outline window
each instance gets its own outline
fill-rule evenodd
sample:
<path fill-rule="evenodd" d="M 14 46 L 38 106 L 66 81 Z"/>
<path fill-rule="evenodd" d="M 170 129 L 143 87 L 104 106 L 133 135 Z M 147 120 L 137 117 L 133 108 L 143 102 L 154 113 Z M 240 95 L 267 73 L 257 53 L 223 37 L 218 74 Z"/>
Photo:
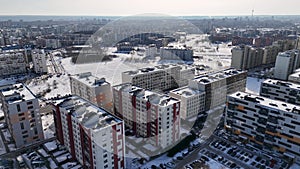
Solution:
<path fill-rule="evenodd" d="M 24 129 L 24 124 L 22 123 L 20 123 L 21 129 Z"/>
<path fill-rule="evenodd" d="M 20 105 L 19 104 L 15 105 L 17 106 L 17 111 L 20 112 L 21 110 Z"/>

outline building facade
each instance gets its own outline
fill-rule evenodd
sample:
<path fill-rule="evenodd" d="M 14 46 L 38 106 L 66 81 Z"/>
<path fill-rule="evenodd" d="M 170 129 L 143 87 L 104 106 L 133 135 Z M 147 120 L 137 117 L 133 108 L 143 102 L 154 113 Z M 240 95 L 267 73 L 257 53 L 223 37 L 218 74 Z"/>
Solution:
<path fill-rule="evenodd" d="M 181 88 L 170 91 L 169 96 L 170 96 L 179 100 L 180 100 L 180 115 L 181 119 L 186 120 L 189 118 L 195 117 L 196 116 L 200 113 L 206 112 L 205 111 L 205 92 L 203 91 L 195 90 L 187 86 Z"/>
<path fill-rule="evenodd" d="M 89 168 L 93 169 L 100 168 L 109 168 L 120 169 L 125 168 L 125 143 L 124 126 L 123 121 L 115 117 L 108 112 L 77 96 L 70 96 L 70 97 L 57 101 L 54 105 L 54 119 L 56 130 L 56 135 L 61 144 L 65 145 L 72 156 L 73 159 L 77 159 L 83 166 L 83 168 Z"/>
<path fill-rule="evenodd" d="M 274 73 L 274 77 L 277 79 L 283 80 L 287 80 L 289 75 L 293 73 L 297 68 L 299 68 L 300 61 L 299 56 L 299 51 L 297 50 L 289 50 L 291 51 L 286 51 L 278 54 L 275 65 Z"/>
<path fill-rule="evenodd" d="M 26 62 L 23 54 L 21 53 L 13 53 L 8 52 L 4 53 L 0 53 L 0 76 L 4 76 L 18 74 L 26 73 L 27 71 L 26 66 Z"/>
<path fill-rule="evenodd" d="M 44 51 L 42 50 L 35 50 L 33 51 L 32 52 L 32 60 L 35 73 L 39 74 L 43 74 L 48 72 L 46 57 L 46 55 Z"/>
<path fill-rule="evenodd" d="M 243 71 L 238 71 L 235 69 L 228 69 L 213 73 L 206 75 L 197 77 L 189 82 L 189 86 L 191 89 L 205 92 L 205 111 L 207 111 L 223 104 L 226 102 L 226 96 L 227 94 L 231 94 L 237 91 L 245 91 L 246 83 L 247 72 Z"/>
<path fill-rule="evenodd" d="M 254 48 L 250 46 L 245 45 L 247 46 L 241 45 L 243 46 L 236 47 L 232 49 L 232 58 L 231 67 L 235 68 L 239 70 L 245 70 L 259 66 L 263 63 L 264 51 L 262 48 Z"/>
<path fill-rule="evenodd" d="M 186 47 L 161 47 L 160 50 L 160 56 L 162 60 L 174 60 L 189 61 L 193 61 L 193 50 Z"/>
<path fill-rule="evenodd" d="M 113 91 L 115 111 L 116 115 L 120 117 L 125 121 L 125 125 L 133 131 L 136 136 L 140 136 L 145 138 L 149 138 L 149 143 L 157 147 L 160 147 L 164 149 L 173 145 L 180 139 L 180 103 L 178 100 L 165 95 L 161 95 L 138 87 L 133 86 L 128 83 L 127 84 L 123 84 L 113 87 Z"/>
<path fill-rule="evenodd" d="M 92 102 L 92 103 L 96 104 L 101 107 L 107 109 L 105 110 L 111 111 L 112 109 L 112 96 L 111 85 L 103 78 L 98 78 L 94 76 L 89 72 L 85 73 L 77 74 L 70 77 L 71 93 L 75 95 L 77 95 Z"/>
<path fill-rule="evenodd" d="M 20 148 L 30 144 L 33 144 L 44 139 L 44 136 L 42 127 L 42 123 L 40 113 L 40 106 L 37 98 L 34 97 L 27 87 L 22 84 L 15 84 L 11 85 L 3 86 L 2 85 L 0 94 L 2 105 L 2 107 L 7 125 L 10 132 L 15 142 L 17 148 Z"/>
<path fill-rule="evenodd" d="M 300 105 L 300 85 L 298 84 L 293 83 L 284 81 L 269 79 L 268 79 L 261 83 L 260 96 L 261 94 L 261 96 L 276 100 L 278 100 L 292 104 L 299 105 Z"/>
<path fill-rule="evenodd" d="M 240 136 L 246 137 L 251 142 L 265 149 L 273 151 L 274 150 L 282 153 L 290 157 L 293 156 L 299 161 L 300 157 L 300 135 L 299 131 L 300 127 L 300 107 L 285 102 L 273 100 L 263 97 L 240 92 L 237 92 L 227 97 L 227 104 L 225 116 L 225 127 L 229 133 Z"/>

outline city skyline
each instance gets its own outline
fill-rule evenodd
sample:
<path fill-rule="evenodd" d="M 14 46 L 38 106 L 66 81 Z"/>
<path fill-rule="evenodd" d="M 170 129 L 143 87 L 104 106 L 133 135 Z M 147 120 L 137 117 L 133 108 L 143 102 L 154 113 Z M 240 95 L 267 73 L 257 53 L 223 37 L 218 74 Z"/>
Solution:
<path fill-rule="evenodd" d="M 283 1 L 275 0 L 266 0 L 262 1 L 256 0 L 249 0 L 245 1 L 237 0 L 220 1 L 216 0 L 206 1 L 200 0 L 176 1 L 166 0 L 162 2 L 157 0 L 148 1 L 128 0 L 121 1 L 113 0 L 109 1 L 97 0 L 91 0 L 87 1 L 79 0 L 75 1 L 67 0 L 60 1 L 56 0 L 46 0 L 42 1 L 32 0 L 27 0 L 26 5 L 20 0 L 11 0 L 7 4 L 5 0 L 1 5 L 0 9 L 1 11 L 0 15 L 63 15 L 67 16 L 71 15 L 98 16 L 125 16 L 146 13 L 158 13 L 177 16 L 211 16 L 252 15 L 252 10 L 254 10 L 254 15 L 296 15 L 300 14 L 297 5 L 300 1 L 292 0 Z"/>

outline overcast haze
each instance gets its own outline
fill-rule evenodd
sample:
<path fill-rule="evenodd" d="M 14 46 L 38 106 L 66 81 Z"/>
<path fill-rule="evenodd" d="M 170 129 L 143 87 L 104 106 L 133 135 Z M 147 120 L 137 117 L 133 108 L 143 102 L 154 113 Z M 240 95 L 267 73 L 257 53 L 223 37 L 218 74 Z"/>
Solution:
<path fill-rule="evenodd" d="M 153 1 L 145 0 L 0 0 L 0 15 L 91 15 L 122 16 L 146 13 L 159 13 L 178 16 L 189 15 L 203 15 L 207 16 L 226 15 L 251 15 L 252 8 L 255 10 L 254 15 L 300 15 L 300 1 L 298 0 L 151 0 Z"/>

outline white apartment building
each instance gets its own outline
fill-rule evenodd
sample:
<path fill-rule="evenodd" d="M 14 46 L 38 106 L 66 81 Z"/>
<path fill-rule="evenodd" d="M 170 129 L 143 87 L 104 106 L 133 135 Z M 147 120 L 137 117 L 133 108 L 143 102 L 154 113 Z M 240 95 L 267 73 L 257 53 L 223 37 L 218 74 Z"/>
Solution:
<path fill-rule="evenodd" d="M 273 151 L 274 150 L 280 152 L 289 157 L 294 157 L 298 162 L 300 159 L 300 114 L 300 107 L 285 102 L 269 99 L 261 96 L 253 95 L 242 92 L 237 92 L 227 97 L 227 104 L 225 118 L 225 127 L 228 131 L 230 133 L 244 137 L 246 137 L 249 141 L 258 145 L 262 148 Z"/>
<path fill-rule="evenodd" d="M 187 86 L 177 89 L 173 90 L 169 92 L 169 96 L 170 96 L 179 100 L 181 105 L 180 108 L 180 115 L 181 119 L 186 120 L 189 118 L 197 116 L 200 112 L 201 113 L 205 112 L 205 92 L 203 91 L 195 90 Z"/>
<path fill-rule="evenodd" d="M 293 104 L 300 105 L 300 85 L 295 83 L 277 80 L 269 79 L 268 79 L 261 83 L 260 96 L 261 94 L 261 96 L 276 100 L 278 100 L 289 103 Z"/>
<path fill-rule="evenodd" d="M 48 73 L 47 63 L 46 59 L 46 55 L 44 51 L 45 50 L 35 50 L 33 51 L 32 52 L 32 60 L 35 73 L 40 74 Z"/>
<path fill-rule="evenodd" d="M 96 169 L 104 169 L 108 168 L 121 169 L 125 169 L 125 144 L 124 125 L 123 121 L 115 117 L 105 110 L 94 105 L 88 101 L 76 96 L 70 96 L 70 97 L 57 101 L 54 105 L 54 118 L 56 130 L 56 135 L 61 144 L 65 145 L 72 156 L 73 159 L 77 159 L 83 166 L 83 168 Z"/>
<path fill-rule="evenodd" d="M 194 77 L 195 72 L 195 68 L 190 66 L 172 65 L 158 65 L 158 66 L 140 69 L 139 69 L 135 71 L 131 71 L 123 72 L 122 75 L 122 83 L 132 83 L 132 85 L 140 87 L 144 89 L 150 90 L 154 90 L 163 91 L 173 89 L 187 85 L 189 80 L 193 79 Z"/>
<path fill-rule="evenodd" d="M 27 87 L 22 84 L 15 84 L 11 85 L 1 86 L 0 98 L 1 96 L 2 107 L 7 125 L 10 132 L 15 142 L 17 148 L 20 148 L 30 144 L 33 144 L 44 139 L 44 136 L 42 127 L 42 123 L 40 113 L 40 108 L 39 104 L 38 99 L 34 97 Z"/>
<path fill-rule="evenodd" d="M 289 75 L 293 73 L 297 68 L 299 68 L 300 61 L 299 56 L 299 51 L 297 50 L 292 50 L 281 53 L 279 53 L 276 60 L 274 73 L 274 77 L 277 79 L 283 80 L 287 80 Z"/>
<path fill-rule="evenodd" d="M 149 45 L 146 49 L 145 54 L 146 52 L 146 57 L 155 58 L 157 56 L 158 52 L 157 53 L 158 50 L 155 44 L 151 44 L 153 45 Z"/>
<path fill-rule="evenodd" d="M 70 77 L 71 93 L 75 95 L 77 95 L 92 102 L 92 103 L 96 104 L 101 107 L 107 109 L 105 110 L 111 111 L 112 109 L 112 96 L 111 85 L 103 78 L 99 78 L 92 75 L 91 72 L 86 72 L 88 73 L 83 73 L 74 75 Z"/>
<path fill-rule="evenodd" d="M 289 81 L 291 82 L 300 84 L 300 69 L 297 69 L 297 71 L 296 69 L 294 73 L 289 75 L 288 80 Z"/>
<path fill-rule="evenodd" d="M 247 72 L 245 71 L 240 71 L 230 68 L 232 69 L 228 69 L 202 76 L 197 77 L 189 82 L 189 87 L 194 90 L 197 90 L 205 92 L 205 111 L 207 111 L 223 104 L 226 102 L 226 96 L 227 94 L 231 94 L 237 91 L 245 91 L 246 83 Z"/>
<path fill-rule="evenodd" d="M 164 149 L 174 145 L 180 138 L 180 101 L 177 100 L 166 95 L 162 95 L 137 87 L 131 85 L 130 83 L 118 85 L 113 87 L 113 91 L 115 111 L 116 115 L 120 117 L 124 120 L 126 126 L 131 129 L 136 136 L 140 136 L 146 138 L 148 138 L 148 142 L 154 146 Z"/>
<path fill-rule="evenodd" d="M 0 76 L 5 76 L 9 75 L 26 73 L 27 71 L 26 66 L 26 62 L 23 54 L 21 53 L 17 53 L 11 52 L 13 53 L 8 52 L 6 53 L 0 53 Z"/>

